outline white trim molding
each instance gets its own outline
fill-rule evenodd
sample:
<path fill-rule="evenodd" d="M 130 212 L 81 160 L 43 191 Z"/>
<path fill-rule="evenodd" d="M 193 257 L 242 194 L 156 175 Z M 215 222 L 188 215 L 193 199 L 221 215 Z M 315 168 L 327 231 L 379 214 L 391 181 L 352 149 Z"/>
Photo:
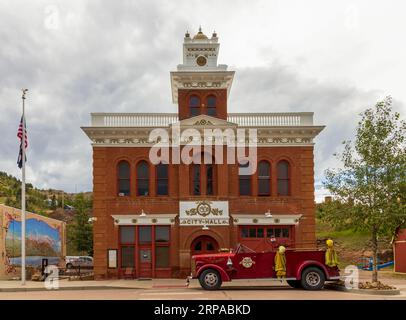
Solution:
<path fill-rule="evenodd" d="M 115 225 L 175 225 L 175 218 L 178 214 L 146 214 L 144 215 L 110 215 L 113 219 Z"/>
<path fill-rule="evenodd" d="M 297 225 L 302 217 L 302 214 L 298 214 L 292 215 L 289 214 L 273 215 L 271 217 L 267 217 L 265 214 L 261 215 L 249 214 L 231 214 L 233 221 L 234 225 Z"/>
<path fill-rule="evenodd" d="M 179 121 L 176 114 L 125 114 L 93 113 L 91 126 L 81 128 L 91 140 L 93 146 L 100 147 L 153 147 L 158 141 L 150 138 L 150 133 L 156 128 L 166 129 L 169 136 L 169 141 L 163 141 L 172 144 L 173 127 L 178 126 L 181 132 L 191 128 L 198 130 L 204 139 L 204 129 L 231 129 L 236 134 L 238 128 L 246 131 L 246 142 L 256 143 L 260 147 L 310 146 L 314 145 L 313 139 L 323 130 L 325 126 L 313 125 L 313 113 L 309 112 L 305 113 L 287 113 L 229 114 L 227 120 L 223 120 L 205 115 L 201 115 Z M 248 139 L 248 130 L 253 128 L 257 129 L 257 138 Z M 191 138 L 186 136 L 180 143 L 189 144 Z M 223 139 L 223 143 L 227 144 L 227 139 Z"/>

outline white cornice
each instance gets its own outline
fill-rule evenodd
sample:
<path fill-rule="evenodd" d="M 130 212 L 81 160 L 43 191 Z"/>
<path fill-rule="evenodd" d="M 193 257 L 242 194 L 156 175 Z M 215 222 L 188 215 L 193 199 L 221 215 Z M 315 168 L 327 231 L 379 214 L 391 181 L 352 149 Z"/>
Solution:
<path fill-rule="evenodd" d="M 99 127 L 82 127 L 82 129 L 91 140 L 93 146 L 97 146 L 104 147 L 108 146 L 113 147 L 151 147 L 159 141 L 149 141 L 149 134 L 154 128 L 121 128 Z M 256 142 L 258 147 L 296 146 L 314 146 L 313 139 L 323 130 L 324 126 L 313 126 L 297 127 L 262 127 L 258 130 L 258 134 L 256 140 L 252 139 L 248 140 L 248 133 L 246 136 L 246 142 Z M 202 140 L 204 137 L 204 129 L 231 129 L 235 131 L 238 127 L 225 121 L 223 124 L 199 125 L 195 122 L 187 123 L 180 125 L 181 132 L 186 129 L 191 128 L 198 130 L 201 134 Z M 171 142 L 172 127 L 168 126 L 169 142 Z M 188 139 L 181 141 L 182 145 L 192 142 Z M 247 130 L 248 128 L 242 128 Z"/>
<path fill-rule="evenodd" d="M 290 214 L 283 215 L 285 214 L 272 215 L 270 218 L 264 215 L 242 214 L 232 214 L 233 222 L 236 225 L 294 225 L 298 224 L 303 215 L 299 214 L 294 215 Z"/>
<path fill-rule="evenodd" d="M 115 225 L 171 225 L 175 224 L 175 218 L 178 214 L 145 214 L 144 216 L 140 215 L 112 215 L 113 220 Z"/>
<path fill-rule="evenodd" d="M 178 89 L 227 89 L 227 96 L 229 95 L 235 72 L 236 71 L 171 71 L 170 74 L 171 81 L 172 99 L 173 103 L 178 103 Z"/>

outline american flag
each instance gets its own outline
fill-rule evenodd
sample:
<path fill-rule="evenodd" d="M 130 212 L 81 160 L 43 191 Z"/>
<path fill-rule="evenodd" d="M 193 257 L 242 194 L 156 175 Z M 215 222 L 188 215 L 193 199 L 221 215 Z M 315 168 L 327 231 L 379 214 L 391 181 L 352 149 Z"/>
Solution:
<path fill-rule="evenodd" d="M 28 146 L 28 140 L 26 127 L 25 120 L 22 115 L 20 122 L 18 130 L 17 136 L 20 140 L 19 156 L 18 157 L 17 163 L 19 168 L 21 169 L 23 164 L 22 158 L 23 148 L 22 150 L 23 131 L 23 122 L 24 120 L 25 136 L 25 150 Z M 27 160 L 26 156 L 25 158 L 25 162 Z"/>

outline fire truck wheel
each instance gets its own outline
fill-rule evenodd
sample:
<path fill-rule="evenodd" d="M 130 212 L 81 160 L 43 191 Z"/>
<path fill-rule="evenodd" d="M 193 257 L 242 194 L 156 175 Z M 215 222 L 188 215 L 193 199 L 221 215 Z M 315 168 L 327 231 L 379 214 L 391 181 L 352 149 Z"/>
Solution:
<path fill-rule="evenodd" d="M 222 281 L 220 275 L 217 270 L 211 269 L 207 269 L 202 272 L 199 277 L 199 281 L 201 286 L 206 290 L 216 290 L 220 288 L 222 283 Z"/>
<path fill-rule="evenodd" d="M 288 283 L 290 287 L 295 288 L 297 289 L 302 288 L 301 281 L 299 280 L 287 280 L 287 284 Z"/>
<path fill-rule="evenodd" d="M 307 267 L 302 273 L 301 284 L 304 289 L 309 290 L 319 290 L 324 286 L 325 278 L 323 271 L 316 267 Z"/>

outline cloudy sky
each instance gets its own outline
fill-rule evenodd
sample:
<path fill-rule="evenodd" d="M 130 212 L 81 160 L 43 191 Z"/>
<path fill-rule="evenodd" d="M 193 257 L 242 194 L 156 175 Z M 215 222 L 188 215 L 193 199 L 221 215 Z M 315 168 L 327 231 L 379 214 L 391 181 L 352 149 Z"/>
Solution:
<path fill-rule="evenodd" d="M 269 1 L 211 1 L 140 1 L 36 1 L 2 0 L 0 4 L 0 170 L 21 177 L 16 162 L 18 147 L 16 133 L 21 113 L 21 87 L 29 88 L 27 103 L 27 123 L 30 144 L 28 154 L 27 179 L 38 187 L 60 188 L 70 192 L 91 190 L 91 149 L 89 141 L 79 127 L 90 123 L 90 112 L 176 112 L 176 106 L 171 101 L 169 74 L 182 61 L 182 44 L 185 30 L 195 33 L 200 25 L 209 36 L 215 28 L 221 42 L 219 63 L 227 64 L 236 74 L 229 101 L 229 112 L 266 112 L 315 111 L 315 122 L 327 126 L 317 139 L 315 149 L 317 198 L 321 198 L 325 192 L 318 187 L 326 168 L 339 166 L 332 154 L 341 148 L 341 140 L 352 138 L 360 112 L 385 96 L 392 95 L 395 109 L 406 115 L 406 92 L 403 79 L 406 69 L 406 47 L 404 39 L 406 2 L 398 1 Z"/>

